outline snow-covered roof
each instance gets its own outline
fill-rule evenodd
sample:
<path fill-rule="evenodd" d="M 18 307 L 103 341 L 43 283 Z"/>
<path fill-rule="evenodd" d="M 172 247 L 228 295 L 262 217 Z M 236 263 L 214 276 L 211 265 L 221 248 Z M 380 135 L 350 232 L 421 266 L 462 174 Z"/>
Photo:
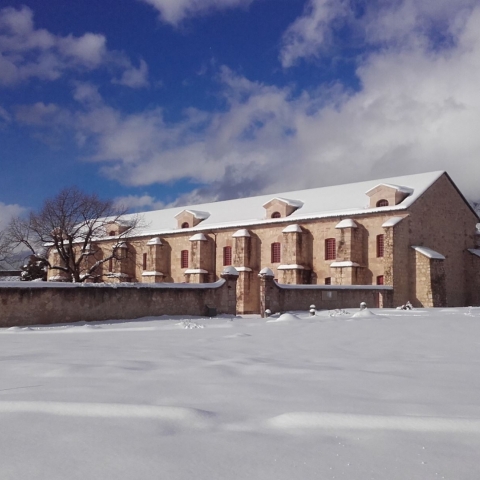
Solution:
<path fill-rule="evenodd" d="M 373 180 L 350 184 L 325 187 L 289 192 L 237 199 L 185 207 L 179 207 L 142 213 L 145 226 L 139 236 L 161 235 L 178 232 L 176 216 L 186 210 L 197 213 L 209 211 L 209 216 L 197 226 L 181 230 L 188 232 L 200 231 L 206 229 L 239 228 L 243 229 L 254 225 L 296 223 L 302 220 L 331 217 L 350 217 L 367 213 L 378 212 L 390 212 L 403 211 L 416 201 L 444 172 L 439 171 L 379 180 Z M 368 198 L 365 193 L 380 183 L 408 186 L 414 192 L 399 204 L 385 207 L 369 208 Z M 284 200 L 290 198 L 298 199 L 303 205 L 287 217 L 281 218 L 265 218 L 265 210 L 263 205 L 274 198 L 278 198 Z"/>
<path fill-rule="evenodd" d="M 396 225 L 406 217 L 404 217 L 396 216 L 389 219 L 385 222 L 382 225 L 382 227 L 386 228 L 395 226 Z"/>
<path fill-rule="evenodd" d="M 284 230 L 283 228 L 282 233 L 302 233 L 302 231 L 299 225 L 297 224 L 287 226 Z"/>
<path fill-rule="evenodd" d="M 354 220 L 350 219 L 345 219 L 341 221 L 334 227 L 338 229 L 349 228 L 358 228 L 358 226 Z"/>
<path fill-rule="evenodd" d="M 418 252 L 431 259 L 434 259 L 445 260 L 445 256 L 427 247 L 421 246 L 412 246 L 412 248 L 416 250 Z"/>

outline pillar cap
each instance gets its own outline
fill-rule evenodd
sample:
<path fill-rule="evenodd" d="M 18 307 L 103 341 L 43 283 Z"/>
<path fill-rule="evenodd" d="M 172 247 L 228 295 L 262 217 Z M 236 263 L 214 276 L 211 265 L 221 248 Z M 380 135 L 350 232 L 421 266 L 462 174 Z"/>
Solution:
<path fill-rule="evenodd" d="M 226 266 L 223 270 L 221 275 L 224 276 L 224 275 L 237 276 L 238 278 L 239 274 L 235 267 L 231 266 Z"/>
<path fill-rule="evenodd" d="M 270 268 L 266 267 L 259 272 L 259 276 L 262 277 L 274 277 L 274 273 L 273 272 Z"/>

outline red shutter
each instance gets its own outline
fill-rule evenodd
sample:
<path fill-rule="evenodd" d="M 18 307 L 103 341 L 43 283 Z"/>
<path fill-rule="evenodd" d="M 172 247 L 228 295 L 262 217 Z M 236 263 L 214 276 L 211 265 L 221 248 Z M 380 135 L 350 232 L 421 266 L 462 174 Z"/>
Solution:
<path fill-rule="evenodd" d="M 377 257 L 383 257 L 384 255 L 384 235 L 382 234 L 379 235 L 378 234 L 376 238 L 377 242 Z"/>
<path fill-rule="evenodd" d="M 280 263 L 281 259 L 281 244 L 277 242 L 271 244 L 271 263 Z"/>
<path fill-rule="evenodd" d="M 223 249 L 223 264 L 224 266 L 228 266 L 232 265 L 232 247 L 230 246 L 225 246 Z"/>
<path fill-rule="evenodd" d="M 335 260 L 336 258 L 336 242 L 335 238 L 329 238 L 325 240 L 325 259 L 328 260 Z"/>
<path fill-rule="evenodd" d="M 188 268 L 189 259 L 187 258 L 189 257 L 188 252 L 189 254 L 188 250 L 182 250 L 181 253 L 181 268 Z"/>

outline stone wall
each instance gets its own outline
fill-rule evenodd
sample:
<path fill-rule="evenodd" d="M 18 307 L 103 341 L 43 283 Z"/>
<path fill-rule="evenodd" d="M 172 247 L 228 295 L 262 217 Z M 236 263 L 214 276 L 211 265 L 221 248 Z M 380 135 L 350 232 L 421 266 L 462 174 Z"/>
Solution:
<path fill-rule="evenodd" d="M 101 284 L 79 284 L 20 282 L 13 282 L 6 286 L 0 286 L 0 327 L 42 324 L 65 323 L 80 321 L 95 321 L 117 319 L 132 319 L 148 316 L 171 315 L 206 315 L 208 306 L 215 307 L 218 313 L 236 314 L 236 286 L 237 276 L 224 274 L 224 278 L 213 284 L 121 284 L 117 285 Z"/>
<path fill-rule="evenodd" d="M 317 309 L 358 308 L 361 302 L 365 302 L 369 308 L 380 307 L 392 308 L 393 304 L 393 290 L 391 286 L 358 286 L 350 287 L 346 286 L 292 285 L 286 285 L 278 284 L 272 276 L 264 275 L 260 278 L 260 300 L 262 317 L 267 308 L 273 313 L 294 310 L 308 310 L 313 303 Z"/>

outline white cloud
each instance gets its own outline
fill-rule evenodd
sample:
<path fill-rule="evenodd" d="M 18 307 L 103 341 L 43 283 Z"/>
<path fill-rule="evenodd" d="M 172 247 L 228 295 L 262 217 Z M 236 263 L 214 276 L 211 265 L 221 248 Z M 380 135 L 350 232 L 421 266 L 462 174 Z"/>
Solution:
<path fill-rule="evenodd" d="M 223 67 L 219 77 L 227 108 L 216 112 L 204 112 L 192 109 L 186 111 L 182 121 L 167 123 L 160 108 L 134 114 L 125 114 L 101 102 L 83 102 L 80 111 L 71 114 L 69 121 L 61 120 L 76 130 L 80 145 L 86 144 L 95 152 L 90 159 L 99 163 L 105 175 L 126 185 L 141 186 L 192 178 L 206 185 L 180 198 L 177 204 L 332 184 L 433 170 L 447 169 L 469 198 L 480 199 L 480 161 L 480 137 L 477 132 L 480 118 L 480 6 L 467 14 L 463 11 L 452 14 L 446 28 L 452 34 L 451 43 L 435 50 L 428 42 L 412 42 L 405 48 L 379 48 L 363 57 L 357 71 L 361 88 L 357 92 L 348 91 L 337 85 L 294 96 L 289 89 L 253 82 Z M 33 106 L 41 117 L 54 110 L 50 105 Z M 146 208 L 155 200 L 143 199 Z"/>
<path fill-rule="evenodd" d="M 281 54 L 281 62 L 284 67 L 291 67 L 299 58 L 316 56 L 322 48 L 329 46 L 333 40 L 332 37 L 332 28 L 334 21 L 345 20 L 351 13 L 348 7 L 346 0 L 310 0 L 306 7 L 303 15 L 296 20 L 286 31 L 283 38 L 283 46 Z"/>
<path fill-rule="evenodd" d="M 6 204 L 0 201 L 0 232 L 7 226 L 11 218 L 18 216 L 26 212 L 26 208 L 23 207 L 17 204 Z"/>
<path fill-rule="evenodd" d="M 163 21 L 177 26 L 181 21 L 188 17 L 200 14 L 205 14 L 211 11 L 220 10 L 237 7 L 246 7 L 251 4 L 254 0 L 141 0 L 151 5 L 158 10 Z"/>
<path fill-rule="evenodd" d="M 140 60 L 140 64 L 138 68 L 131 66 L 124 71 L 120 79 L 113 80 L 113 82 L 119 84 L 127 86 L 131 88 L 140 88 L 145 87 L 149 85 L 148 78 L 148 66 L 144 60 Z"/>
<path fill-rule="evenodd" d="M 478 0 L 420 0 L 372 0 L 363 4 L 364 11 L 360 14 L 353 9 L 354 3 L 346 0 L 309 0 L 302 16 L 295 20 L 284 34 L 280 59 L 284 67 L 292 67 L 301 59 L 315 58 L 329 53 L 329 48 L 338 40 L 335 34 L 338 27 L 348 27 L 357 43 L 384 48 L 404 49 L 419 47 L 434 47 L 436 43 L 449 40 L 463 30 L 464 24 L 471 12 L 478 4 Z"/>
<path fill-rule="evenodd" d="M 115 198 L 114 202 L 117 207 L 121 209 L 127 209 L 134 212 L 154 210 L 158 210 L 164 208 L 165 204 L 162 202 L 157 200 L 153 197 L 149 195 L 145 194 L 146 195 L 131 195 L 119 197 Z"/>
<path fill-rule="evenodd" d="M 148 72 L 146 64 L 142 61 L 139 69 L 135 69 L 128 58 L 122 53 L 108 50 L 106 46 L 106 39 L 104 35 L 87 32 L 78 38 L 72 35 L 64 36 L 55 35 L 44 29 L 38 29 L 34 26 L 32 10 L 24 6 L 19 9 L 8 7 L 0 10 L 0 85 L 14 85 L 32 78 L 38 78 L 43 80 L 52 81 L 58 79 L 68 70 L 91 70 L 107 66 L 111 66 L 123 76 L 127 77 L 120 84 L 136 87 L 148 85 L 146 78 Z"/>

